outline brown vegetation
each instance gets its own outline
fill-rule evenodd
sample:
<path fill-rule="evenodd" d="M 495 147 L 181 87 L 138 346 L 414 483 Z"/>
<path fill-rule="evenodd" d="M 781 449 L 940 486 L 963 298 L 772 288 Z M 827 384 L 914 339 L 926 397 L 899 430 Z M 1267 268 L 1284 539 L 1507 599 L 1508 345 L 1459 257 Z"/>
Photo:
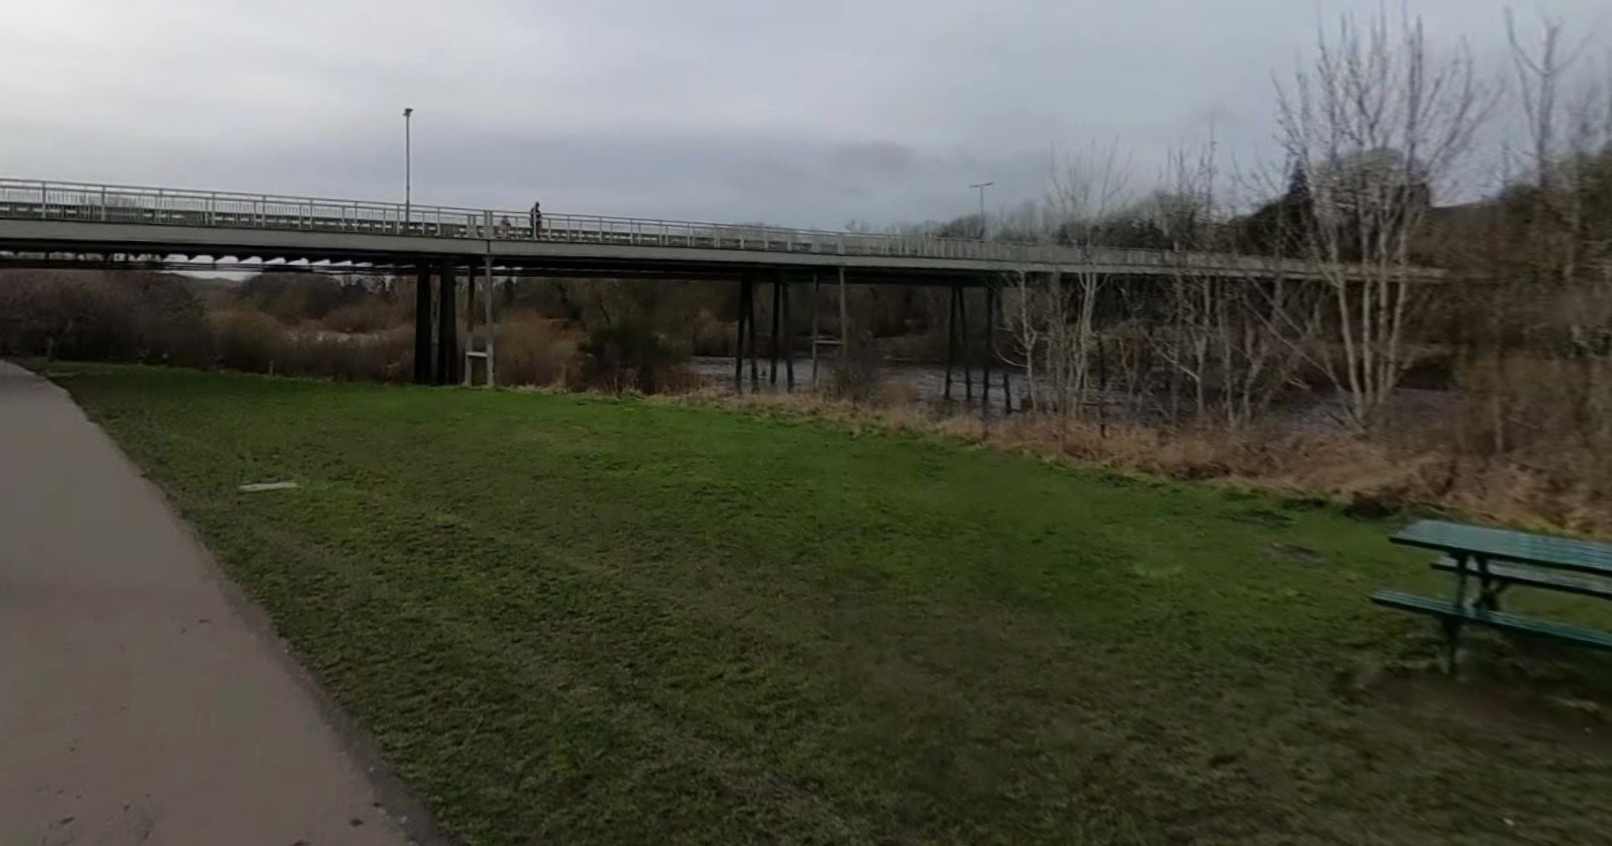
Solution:
<path fill-rule="evenodd" d="M 495 376 L 499 383 L 508 385 L 563 386 L 571 384 L 580 334 L 566 328 L 561 321 L 530 314 L 521 314 L 500 322 L 495 350 Z"/>

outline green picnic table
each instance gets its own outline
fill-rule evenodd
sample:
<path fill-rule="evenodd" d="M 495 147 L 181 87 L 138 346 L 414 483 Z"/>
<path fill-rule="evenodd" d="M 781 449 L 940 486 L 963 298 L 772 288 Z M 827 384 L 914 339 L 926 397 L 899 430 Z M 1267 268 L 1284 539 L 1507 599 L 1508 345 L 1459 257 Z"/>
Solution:
<path fill-rule="evenodd" d="M 1502 612 L 1501 598 L 1509 589 L 1520 587 L 1543 589 L 1612 601 L 1612 545 L 1441 521 L 1422 520 L 1391 536 L 1392 543 L 1441 552 L 1431 567 L 1455 575 L 1454 598 L 1445 599 L 1422 596 L 1391 589 L 1373 591 L 1371 601 L 1381 606 L 1432 616 L 1441 622 L 1446 638 L 1446 667 L 1453 673 L 1462 627 L 1469 624 L 1578 644 L 1597 649 L 1612 650 L 1612 634 L 1587 627 Z"/>

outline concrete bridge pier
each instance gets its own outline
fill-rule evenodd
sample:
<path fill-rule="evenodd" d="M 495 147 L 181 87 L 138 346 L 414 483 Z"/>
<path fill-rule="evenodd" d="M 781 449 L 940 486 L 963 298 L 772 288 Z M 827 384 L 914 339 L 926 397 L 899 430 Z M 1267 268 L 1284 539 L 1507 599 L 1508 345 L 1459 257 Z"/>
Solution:
<path fill-rule="evenodd" d="M 970 347 L 969 342 L 969 322 L 966 307 L 966 292 L 957 287 L 956 308 L 957 335 L 963 372 L 963 376 L 965 392 L 965 403 L 971 403 L 973 398 L 973 383 L 971 362 L 969 356 Z"/>
<path fill-rule="evenodd" d="M 1002 286 L 999 284 L 995 286 L 987 286 L 994 293 L 996 316 L 990 326 L 990 336 L 988 341 L 989 351 L 993 356 L 996 352 L 996 326 L 1002 319 Z M 1004 417 L 1011 415 L 1012 411 L 1012 400 L 1010 386 L 1010 372 L 1008 368 L 1004 368 L 1001 375 L 1001 387 L 1004 409 Z"/>
<path fill-rule="evenodd" d="M 952 397 L 953 374 L 959 351 L 958 316 L 962 298 L 962 287 L 954 283 L 949 290 L 947 325 L 947 351 L 946 368 L 943 393 L 943 399 L 949 403 Z"/>
<path fill-rule="evenodd" d="M 467 265 L 465 326 L 465 337 L 463 345 L 462 383 L 467 386 L 474 384 L 479 360 L 483 386 L 491 387 L 495 385 L 494 367 L 496 334 L 495 302 L 497 295 L 492 256 L 484 256 L 482 264 L 480 294 L 474 268 Z M 479 350 L 477 346 L 476 330 L 479 307 L 482 332 Z"/>
<path fill-rule="evenodd" d="M 783 346 L 785 358 L 786 380 L 786 392 L 792 392 L 795 380 L 793 362 L 794 358 L 793 331 L 791 308 L 790 285 L 784 270 L 779 271 L 779 290 L 782 298 L 781 303 L 783 328 Z"/>
<path fill-rule="evenodd" d="M 771 311 L 771 330 L 769 348 L 769 384 L 775 388 L 778 381 L 778 366 L 780 352 L 784 358 L 786 392 L 792 392 L 794 385 L 793 352 L 790 306 L 789 282 L 786 270 L 780 268 L 772 286 Z"/>
<path fill-rule="evenodd" d="M 781 310 L 780 305 L 782 297 L 783 279 L 783 271 L 779 270 L 778 277 L 773 280 L 770 307 L 771 330 L 769 340 L 769 373 L 768 380 L 771 387 L 775 388 L 777 384 Z"/>
<path fill-rule="evenodd" d="M 995 325 L 997 292 L 989 277 L 985 277 L 982 281 L 985 293 L 985 323 L 983 343 L 984 353 L 982 368 L 982 420 L 988 420 L 990 415 L 991 369 L 991 363 L 995 353 Z"/>
<path fill-rule="evenodd" d="M 734 386 L 736 395 L 743 392 L 743 371 L 746 354 L 746 339 L 749 332 L 751 354 L 754 355 L 754 283 L 751 275 L 747 273 L 741 278 L 735 340 L 735 355 Z"/>
<path fill-rule="evenodd" d="M 943 397 L 946 402 L 951 402 L 956 368 L 961 363 L 966 403 L 971 404 L 974 396 L 969 324 L 966 305 L 966 292 L 962 285 L 954 283 L 950 286 L 947 325 L 947 355 Z M 992 364 L 997 352 L 997 324 L 1001 317 L 1001 288 L 988 276 L 982 279 L 986 322 L 980 335 L 983 349 L 981 391 L 982 407 L 985 417 L 989 417 L 992 387 Z M 1005 369 L 1001 374 L 1001 389 L 1006 412 L 1010 412 L 1009 374 Z"/>
<path fill-rule="evenodd" d="M 417 384 L 431 384 L 434 375 L 432 355 L 433 334 L 431 322 L 432 312 L 432 276 L 430 263 L 420 262 L 416 267 L 413 374 L 413 381 Z"/>
<path fill-rule="evenodd" d="M 455 265 L 452 260 L 441 262 L 438 295 L 438 315 L 436 364 L 434 385 L 452 385 L 458 383 L 458 370 L 459 356 L 457 330 Z"/>
<path fill-rule="evenodd" d="M 747 276 L 746 284 L 748 291 L 746 298 L 747 317 L 746 321 L 747 339 L 749 354 L 750 388 L 752 393 L 758 392 L 760 383 L 759 374 L 759 350 L 756 334 L 756 324 L 755 281 L 753 276 Z"/>

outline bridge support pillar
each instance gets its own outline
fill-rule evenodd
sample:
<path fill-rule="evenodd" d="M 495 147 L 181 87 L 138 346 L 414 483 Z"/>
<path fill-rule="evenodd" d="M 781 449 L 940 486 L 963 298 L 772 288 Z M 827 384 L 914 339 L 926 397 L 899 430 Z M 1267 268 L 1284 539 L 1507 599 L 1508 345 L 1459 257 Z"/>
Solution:
<path fill-rule="evenodd" d="M 947 339 L 946 368 L 944 381 L 943 398 L 948 404 L 951 399 L 954 367 L 957 355 L 957 315 L 961 298 L 961 287 L 954 284 L 949 287 L 948 308 L 948 314 L 946 322 Z"/>
<path fill-rule="evenodd" d="M 781 306 L 783 282 L 783 271 L 780 270 L 777 278 L 773 281 L 770 307 L 771 329 L 769 343 L 769 385 L 776 388 L 778 373 L 778 361 L 780 333 Z"/>
<path fill-rule="evenodd" d="M 753 278 L 748 278 L 746 284 L 748 292 L 746 299 L 746 320 L 749 356 L 750 384 L 752 393 L 758 392 L 760 383 L 758 370 L 759 350 L 757 343 L 756 329 L 755 282 Z"/>
<path fill-rule="evenodd" d="M 438 298 L 438 325 L 437 340 L 436 385 L 451 385 L 457 383 L 458 355 L 455 266 L 452 261 L 444 261 L 441 265 Z"/>
<path fill-rule="evenodd" d="M 739 292 L 739 300 L 737 312 L 734 357 L 734 388 L 736 394 L 743 394 L 743 368 L 745 357 L 745 342 L 747 326 L 751 317 L 752 281 L 748 274 L 741 278 Z"/>
<path fill-rule="evenodd" d="M 811 353 L 812 357 L 811 366 L 811 383 L 814 391 L 818 384 L 819 358 L 819 344 L 820 338 L 818 309 L 820 285 L 818 272 L 813 269 L 812 274 L 811 294 L 809 304 L 811 327 Z"/>
<path fill-rule="evenodd" d="M 838 275 L 840 353 L 839 358 L 842 364 L 848 361 L 849 349 L 848 326 L 848 313 L 846 279 L 845 266 L 837 267 Z"/>
<path fill-rule="evenodd" d="M 786 392 L 793 392 L 795 379 L 793 362 L 794 358 L 790 288 L 789 282 L 780 270 L 780 282 L 779 289 L 782 295 L 782 320 L 784 328 L 783 335 L 783 350 L 785 358 L 786 378 Z"/>
<path fill-rule="evenodd" d="M 966 291 L 960 290 L 958 294 L 957 313 L 959 348 L 964 380 L 965 394 L 965 403 L 971 403 L 973 398 L 973 387 L 971 363 L 969 357 L 969 324 L 966 308 Z"/>
<path fill-rule="evenodd" d="M 983 281 L 985 296 L 985 321 L 983 345 L 984 349 L 982 384 L 982 420 L 988 421 L 990 414 L 991 364 L 995 351 L 994 341 L 995 333 L 996 290 L 990 278 L 986 277 Z"/>
<path fill-rule="evenodd" d="M 495 336 L 494 302 L 497 296 L 496 285 L 493 274 L 493 257 L 483 256 L 479 287 L 475 267 L 466 265 L 466 308 L 464 324 L 465 336 L 463 345 L 462 384 L 469 386 L 474 384 L 479 361 L 483 385 L 492 388 L 495 384 L 494 370 Z M 478 307 L 481 312 L 482 331 L 479 350 L 477 348 L 476 328 Z"/>
<path fill-rule="evenodd" d="M 1005 365 L 1002 370 L 1000 386 L 1002 391 L 1003 413 L 1004 418 L 1012 415 L 1011 374 L 1011 368 Z M 1010 277 L 998 277 L 1001 283 L 996 292 L 996 300 L 997 322 L 1005 324 L 1002 300 L 1004 290 L 1008 287 Z M 993 323 L 991 331 L 994 340 L 996 327 Z M 1011 344 L 1011 334 L 1007 338 Z M 992 344 L 993 352 L 995 348 L 993 340 Z"/>
<path fill-rule="evenodd" d="M 417 267 L 415 294 L 414 342 L 413 381 L 417 384 L 431 384 L 433 377 L 432 346 L 433 341 L 432 322 L 432 297 L 431 266 L 422 261 Z"/>

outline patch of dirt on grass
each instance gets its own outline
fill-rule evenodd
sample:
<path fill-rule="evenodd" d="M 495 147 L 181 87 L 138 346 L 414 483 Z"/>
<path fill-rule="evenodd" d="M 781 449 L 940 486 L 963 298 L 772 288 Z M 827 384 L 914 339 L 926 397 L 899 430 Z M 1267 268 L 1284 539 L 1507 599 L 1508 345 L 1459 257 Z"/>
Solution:
<path fill-rule="evenodd" d="M 1612 758 L 1612 726 L 1602 714 L 1570 706 L 1575 700 L 1548 696 L 1487 680 L 1464 681 L 1444 676 L 1417 675 L 1384 678 L 1375 686 L 1384 699 L 1418 717 L 1463 723 L 1497 735 L 1558 743 Z"/>

